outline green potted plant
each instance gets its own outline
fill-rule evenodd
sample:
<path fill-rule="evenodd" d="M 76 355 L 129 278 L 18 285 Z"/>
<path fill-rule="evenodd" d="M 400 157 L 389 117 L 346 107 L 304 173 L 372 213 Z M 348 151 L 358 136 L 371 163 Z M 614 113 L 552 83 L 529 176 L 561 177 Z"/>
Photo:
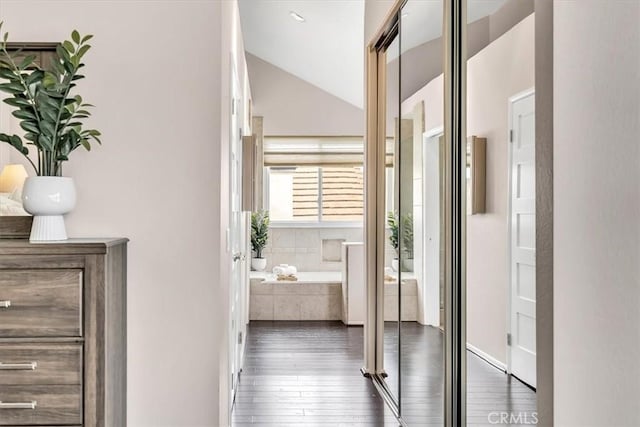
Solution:
<path fill-rule="evenodd" d="M 413 263 L 414 257 L 414 247 L 413 240 L 414 242 L 413 223 L 413 217 L 412 213 L 408 213 L 402 216 L 402 228 L 401 226 L 402 238 L 403 250 L 405 255 L 403 258 L 402 263 L 404 271 L 413 271 L 414 267 Z"/>
<path fill-rule="evenodd" d="M 269 212 L 264 210 L 251 213 L 251 240 L 252 250 L 256 256 L 251 259 L 251 267 L 256 271 L 263 271 L 266 269 L 267 261 L 263 256 L 263 251 L 266 246 L 268 240 L 269 220 Z"/>
<path fill-rule="evenodd" d="M 399 255 L 401 251 L 404 255 L 402 261 L 403 271 L 413 271 L 413 260 L 414 256 L 413 237 L 413 217 L 411 213 L 404 214 L 400 218 L 397 212 L 387 212 L 387 225 L 389 228 L 389 241 L 396 253 L 396 257 L 392 261 L 392 267 L 395 271 L 399 271 Z"/>
<path fill-rule="evenodd" d="M 391 245 L 395 251 L 396 257 L 392 261 L 392 267 L 394 271 L 399 271 L 399 245 L 400 241 L 399 234 L 399 225 L 398 216 L 396 212 L 389 211 L 387 214 L 387 225 L 389 228 L 389 240 Z"/>
<path fill-rule="evenodd" d="M 94 129 L 86 129 L 83 121 L 92 115 L 88 110 L 92 105 L 85 103 L 80 95 L 72 95 L 77 82 L 85 77 L 80 72 L 84 65 L 81 59 L 91 47 L 87 42 L 91 39 L 91 35 L 82 36 L 74 29 L 69 40 L 65 40 L 56 47 L 56 54 L 46 70 L 42 64 L 35 64 L 36 56 L 19 52 L 10 52 L 7 45 L 8 33 L 4 33 L 0 46 L 0 80 L 5 80 L 0 85 L 0 90 L 10 95 L 2 101 L 14 108 L 12 115 L 20 120 L 20 126 L 25 132 L 22 136 L 0 133 L 0 141 L 10 145 L 25 157 L 33 167 L 36 176 L 27 178 L 24 185 L 22 197 L 24 209 L 34 216 L 30 240 L 35 241 L 62 240 L 67 239 L 63 216 L 74 208 L 76 199 L 75 187 L 72 179 L 61 175 L 63 163 L 68 160 L 71 152 L 80 147 L 91 150 L 91 142 L 101 143 L 100 132 Z"/>

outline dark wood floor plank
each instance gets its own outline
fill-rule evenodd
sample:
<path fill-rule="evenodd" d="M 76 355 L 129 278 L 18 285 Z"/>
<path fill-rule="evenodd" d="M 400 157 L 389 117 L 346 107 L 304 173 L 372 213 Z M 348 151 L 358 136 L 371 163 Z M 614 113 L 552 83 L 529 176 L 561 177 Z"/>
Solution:
<path fill-rule="evenodd" d="M 256 321 L 249 325 L 245 362 L 234 406 L 233 427 L 252 426 L 399 426 L 397 422 L 371 382 L 360 374 L 359 370 L 363 362 L 363 331 L 361 327 L 346 327 L 340 322 Z M 442 334 L 438 329 L 422 326 L 414 322 L 403 322 L 402 327 L 402 384 L 403 418 L 409 426 L 443 426 L 442 416 L 444 385 L 443 373 Z M 488 414 L 495 411 L 520 412 L 532 413 L 536 409 L 535 393 L 516 379 L 506 375 L 473 354 L 468 352 L 468 425 L 489 426 Z M 397 366 L 397 346 L 388 341 L 385 358 L 390 366 Z M 397 384 L 397 370 L 389 369 L 389 385 Z"/>

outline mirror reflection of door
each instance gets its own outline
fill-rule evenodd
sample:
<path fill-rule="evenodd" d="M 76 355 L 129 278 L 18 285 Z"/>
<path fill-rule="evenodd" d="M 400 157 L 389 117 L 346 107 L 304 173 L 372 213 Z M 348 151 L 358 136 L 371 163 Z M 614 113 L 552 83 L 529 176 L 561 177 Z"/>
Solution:
<path fill-rule="evenodd" d="M 466 279 L 467 371 L 467 424 L 487 423 L 496 418 L 495 411 L 500 410 L 511 420 L 518 419 L 521 424 L 533 424 L 537 420 L 536 373 L 536 297 L 535 254 L 536 239 L 535 216 L 535 95 L 532 89 L 535 84 L 535 16 L 533 2 L 468 0 L 467 47 L 467 139 L 483 141 L 485 155 L 472 160 L 469 176 L 469 200 L 473 203 L 466 215 L 467 273 Z M 484 185 L 480 185 L 474 172 L 485 168 Z M 485 160 L 485 166 L 475 163 Z M 500 28 L 493 26 L 500 21 Z"/>
<path fill-rule="evenodd" d="M 444 141 L 443 58 L 442 19 L 444 15 L 443 2 L 433 1 L 408 0 L 401 9 L 399 35 L 401 46 L 399 78 L 400 92 L 400 174 L 399 220 L 402 246 L 400 275 L 401 317 L 400 335 L 401 345 L 400 414 L 407 425 L 444 425 L 444 334 L 443 329 L 444 287 L 444 168 L 445 152 Z"/>
<path fill-rule="evenodd" d="M 444 366 L 443 305 L 444 267 L 444 193 L 445 153 L 443 123 L 444 111 L 443 89 L 442 22 L 444 14 L 442 2 L 429 2 L 408 0 L 397 13 L 396 25 L 392 26 L 383 42 L 384 74 L 385 170 L 385 189 L 384 280 L 382 284 L 384 328 L 383 351 L 384 385 L 399 415 L 409 424 L 444 424 Z"/>
<path fill-rule="evenodd" d="M 398 402 L 400 395 L 400 324 L 399 320 L 400 306 L 400 296 L 398 284 L 401 258 L 401 246 L 398 216 L 399 200 L 399 177 L 400 171 L 399 162 L 400 130 L 398 126 L 399 106 L 399 80 L 398 82 L 400 45 L 397 35 L 386 49 L 386 147 L 387 153 L 386 207 L 384 297 L 384 370 L 386 375 L 385 382 L 393 398 Z"/>

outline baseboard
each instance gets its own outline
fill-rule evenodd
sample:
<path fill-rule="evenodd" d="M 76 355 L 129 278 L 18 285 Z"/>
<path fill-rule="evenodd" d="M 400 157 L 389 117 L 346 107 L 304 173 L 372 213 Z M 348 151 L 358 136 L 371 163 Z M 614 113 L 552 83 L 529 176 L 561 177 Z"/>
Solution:
<path fill-rule="evenodd" d="M 495 358 L 469 343 L 467 343 L 467 350 L 473 353 L 488 363 L 505 373 L 507 372 L 507 368 L 506 364 L 496 359 Z"/>

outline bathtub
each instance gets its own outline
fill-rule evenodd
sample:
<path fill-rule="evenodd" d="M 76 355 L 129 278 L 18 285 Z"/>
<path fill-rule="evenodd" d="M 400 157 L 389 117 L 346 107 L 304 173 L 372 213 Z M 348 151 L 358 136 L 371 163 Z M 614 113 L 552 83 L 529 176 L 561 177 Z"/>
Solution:
<path fill-rule="evenodd" d="M 348 303 L 343 297 L 342 272 L 300 272 L 296 274 L 298 281 L 279 281 L 273 273 L 255 272 L 251 271 L 250 275 L 249 320 L 341 320 L 346 324 L 362 324 L 363 322 L 349 322 L 342 305 Z M 418 321 L 418 307 L 417 282 L 413 276 L 406 274 L 406 278 L 402 282 L 402 321 Z M 397 281 L 385 282 L 385 292 L 384 313 L 385 321 L 398 320 L 398 286 Z M 364 301 L 365 295 L 360 296 Z M 364 293 L 364 286 L 360 289 Z"/>
<path fill-rule="evenodd" d="M 342 320 L 342 272 L 300 272 L 296 274 L 298 281 L 278 281 L 273 273 L 255 272 L 251 271 L 250 276 L 250 307 L 249 314 L 250 320 Z"/>
<path fill-rule="evenodd" d="M 296 273 L 298 280 L 297 281 L 277 281 L 277 276 L 271 273 L 250 271 L 250 279 L 259 279 L 264 284 L 280 284 L 287 283 L 310 284 L 341 283 L 342 279 L 342 275 L 341 272 L 326 271 L 322 272 L 300 272 Z"/>

